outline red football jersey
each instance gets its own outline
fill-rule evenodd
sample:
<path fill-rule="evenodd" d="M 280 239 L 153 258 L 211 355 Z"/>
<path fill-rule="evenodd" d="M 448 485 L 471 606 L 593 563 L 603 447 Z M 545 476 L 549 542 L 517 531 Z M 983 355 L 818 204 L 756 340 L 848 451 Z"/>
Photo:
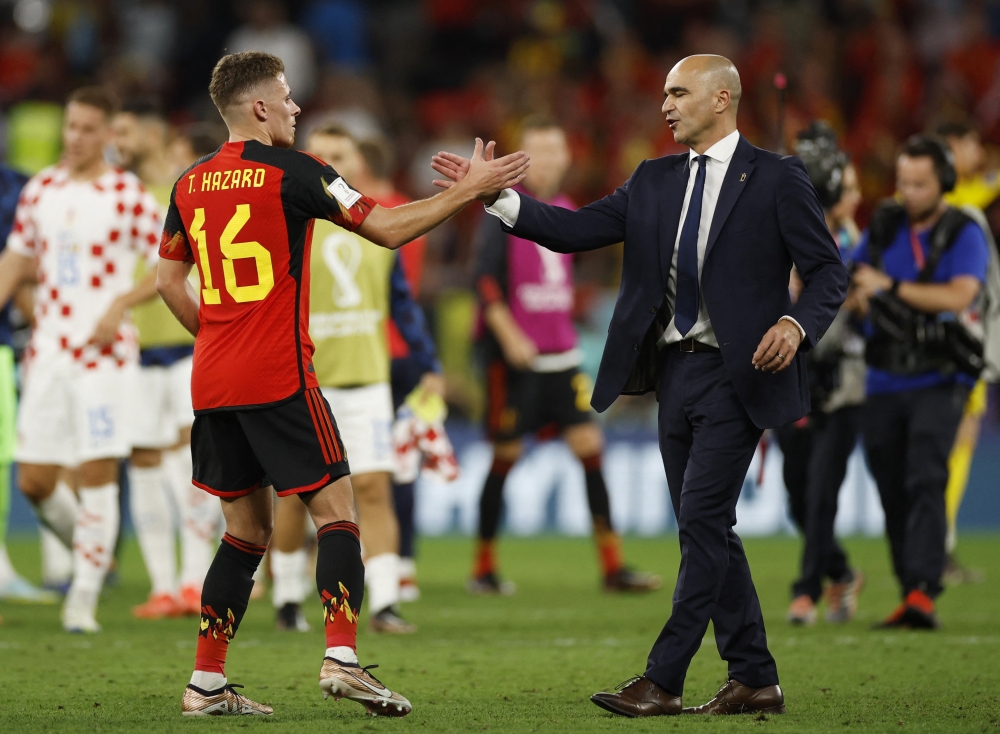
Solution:
<path fill-rule="evenodd" d="M 309 272 L 312 220 L 323 217 L 350 231 L 361 225 L 376 203 L 352 189 L 334 169 L 309 154 L 249 141 L 225 144 L 215 153 L 202 159 L 180 177 L 173 190 L 160 247 L 161 258 L 196 263 L 201 276 L 200 330 L 195 345 L 192 384 L 193 404 L 196 414 L 223 409 L 243 409 L 275 405 L 318 385 L 311 361 L 314 347 L 309 337 Z"/>

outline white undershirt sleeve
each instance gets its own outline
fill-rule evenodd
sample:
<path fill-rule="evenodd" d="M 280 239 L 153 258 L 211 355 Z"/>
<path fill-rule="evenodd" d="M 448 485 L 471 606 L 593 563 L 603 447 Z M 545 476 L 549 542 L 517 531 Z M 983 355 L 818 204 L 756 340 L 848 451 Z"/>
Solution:
<path fill-rule="evenodd" d="M 788 315 L 783 315 L 778 321 L 784 320 L 788 321 L 795 325 L 799 332 L 801 340 L 805 341 L 806 335 L 804 328 L 794 318 Z"/>
<path fill-rule="evenodd" d="M 514 227 L 518 219 L 520 207 L 520 198 L 518 194 L 510 189 L 505 189 L 499 195 L 496 201 L 491 205 L 485 208 L 486 212 L 499 218 L 507 227 Z"/>

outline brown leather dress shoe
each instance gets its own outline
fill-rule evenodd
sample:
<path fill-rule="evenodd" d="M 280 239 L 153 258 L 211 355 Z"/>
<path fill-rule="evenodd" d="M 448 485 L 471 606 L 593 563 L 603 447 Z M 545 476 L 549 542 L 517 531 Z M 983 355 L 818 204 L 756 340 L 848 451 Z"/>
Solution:
<path fill-rule="evenodd" d="M 786 710 L 782 691 L 778 685 L 761 688 L 751 688 L 734 680 L 730 680 L 720 688 L 715 698 L 705 705 L 683 709 L 682 714 L 744 714 L 751 713 L 784 714 Z"/>
<path fill-rule="evenodd" d="M 681 714 L 682 708 L 681 697 L 669 693 L 648 678 L 641 676 L 630 679 L 619 685 L 614 693 L 603 692 L 595 693 L 590 700 L 598 706 L 610 712 L 630 717 L 643 717 Z"/>

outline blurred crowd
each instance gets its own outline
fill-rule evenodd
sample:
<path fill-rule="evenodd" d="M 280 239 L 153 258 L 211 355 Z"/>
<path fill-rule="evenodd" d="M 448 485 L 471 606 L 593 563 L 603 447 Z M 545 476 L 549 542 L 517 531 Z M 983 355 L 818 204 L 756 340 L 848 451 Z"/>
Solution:
<path fill-rule="evenodd" d="M 906 136 L 947 123 L 971 123 L 988 145 L 980 167 L 994 169 L 1000 139 L 1000 3 L 993 0 L 718 0 L 248 0 L 0 0 L 0 122 L 4 161 L 31 174 L 58 157 L 61 105 L 70 89 L 97 80 L 126 99 L 149 95 L 160 99 L 176 129 L 220 121 L 205 92 L 211 68 L 224 51 L 266 50 L 282 57 L 294 96 L 303 109 L 301 131 L 334 118 L 359 138 L 383 137 L 393 142 L 397 187 L 413 196 L 432 194 L 430 156 L 442 148 L 465 153 L 475 135 L 497 139 L 501 150 L 510 150 L 526 115 L 544 114 L 558 119 L 567 131 L 574 161 L 565 189 L 580 204 L 602 196 L 624 181 L 641 159 L 678 151 L 659 111 L 664 76 L 675 61 L 691 53 L 719 53 L 734 60 L 744 83 L 739 129 L 755 144 L 772 149 L 789 149 L 797 133 L 817 118 L 829 121 L 856 166 L 863 197 L 858 223 L 864 225 L 875 202 L 893 192 L 895 155 Z M 472 318 L 472 239 L 480 212 L 470 210 L 431 234 L 422 301 L 437 312 L 434 318 L 456 407 L 475 416 L 482 399 L 469 368 L 468 332 Z M 578 260 L 578 317 L 600 337 L 608 289 L 614 289 L 618 253 L 611 248 Z"/>

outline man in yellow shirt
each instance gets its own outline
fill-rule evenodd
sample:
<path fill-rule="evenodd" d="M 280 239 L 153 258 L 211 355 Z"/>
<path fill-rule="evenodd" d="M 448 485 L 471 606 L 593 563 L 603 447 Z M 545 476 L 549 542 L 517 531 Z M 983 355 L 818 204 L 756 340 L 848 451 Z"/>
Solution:
<path fill-rule="evenodd" d="M 950 584 L 977 580 L 977 574 L 959 565 L 954 554 L 957 543 L 957 517 L 968 482 L 971 465 L 978 442 L 982 420 L 987 408 L 987 382 L 981 378 L 971 391 L 949 460 L 949 478 L 946 490 L 946 515 L 948 524 L 945 578 Z M 945 196 L 946 203 L 956 207 L 971 206 L 984 211 L 995 201 L 1000 193 L 1000 176 L 997 171 L 986 170 L 986 152 L 977 129 L 963 123 L 946 123 L 938 127 L 937 132 L 947 143 L 953 157 L 957 180 L 954 190 Z"/>
<path fill-rule="evenodd" d="M 202 583 L 215 551 L 213 543 L 221 515 L 220 501 L 191 485 L 192 460 L 189 446 L 193 417 L 190 388 L 194 337 L 180 324 L 159 297 L 133 310 L 133 321 L 139 332 L 140 368 L 133 398 L 132 425 L 132 450 L 128 472 L 132 520 L 152 586 L 148 601 L 132 609 L 135 617 L 148 619 L 199 613 Z M 140 99 L 125 105 L 113 120 L 116 148 L 122 165 L 137 174 L 165 212 L 177 172 L 168 157 L 168 126 L 154 102 Z M 178 577 L 171 503 L 175 506 L 180 519 L 181 567 Z"/>
<path fill-rule="evenodd" d="M 398 611 L 400 577 L 399 528 L 393 505 L 391 482 L 394 455 L 391 432 L 394 415 L 390 383 L 390 363 L 387 322 L 391 314 L 414 356 L 424 367 L 423 387 L 442 395 L 443 383 L 434 345 L 427 331 L 422 312 L 412 298 L 396 253 L 376 246 L 361 237 L 327 221 L 315 220 L 311 255 L 310 314 L 309 332 L 316 348 L 313 359 L 317 380 L 337 419 L 350 464 L 364 555 L 368 605 L 372 631 L 397 634 L 413 632 L 416 628 L 401 618 Z M 279 629 L 308 629 L 298 608 L 305 596 L 303 534 L 305 506 L 293 498 L 279 498 L 271 546 L 272 594 Z M 370 177 L 356 140 L 341 126 L 330 124 L 317 128 L 307 140 L 307 151 L 333 166 L 350 185 L 363 192 Z"/>

